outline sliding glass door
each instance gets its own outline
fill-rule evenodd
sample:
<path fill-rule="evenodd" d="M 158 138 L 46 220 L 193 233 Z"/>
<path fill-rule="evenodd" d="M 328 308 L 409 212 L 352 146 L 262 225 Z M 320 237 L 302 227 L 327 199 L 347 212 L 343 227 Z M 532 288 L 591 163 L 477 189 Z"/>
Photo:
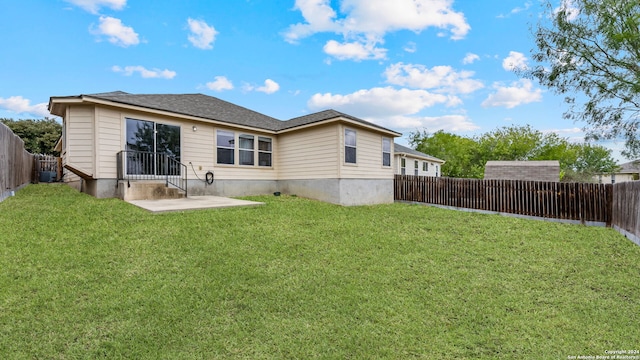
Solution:
<path fill-rule="evenodd" d="M 126 118 L 126 127 L 127 174 L 144 175 L 180 175 L 180 127 L 177 126 Z M 171 158 L 178 162 L 169 161 Z"/>

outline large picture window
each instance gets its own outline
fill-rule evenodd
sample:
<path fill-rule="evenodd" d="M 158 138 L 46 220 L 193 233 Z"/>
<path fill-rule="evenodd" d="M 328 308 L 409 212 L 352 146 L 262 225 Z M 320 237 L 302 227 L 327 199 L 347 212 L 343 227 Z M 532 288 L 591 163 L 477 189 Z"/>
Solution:
<path fill-rule="evenodd" d="M 383 136 L 382 141 L 382 160 L 383 166 L 387 167 L 391 165 L 391 140 L 388 138 L 384 138 Z"/>
<path fill-rule="evenodd" d="M 349 129 L 345 129 L 345 163 L 350 163 L 355 164 L 357 159 L 356 154 L 356 131 Z"/>
<path fill-rule="evenodd" d="M 234 133 L 229 131 L 217 130 L 216 142 L 217 146 L 217 164 L 234 164 L 234 158 L 235 144 Z"/>
<path fill-rule="evenodd" d="M 146 175 L 179 175 L 180 171 L 175 163 L 169 164 L 162 155 L 166 155 L 180 163 L 181 150 L 180 141 L 180 126 L 157 123 L 149 121 L 126 118 L 126 124 L 127 174 Z"/>

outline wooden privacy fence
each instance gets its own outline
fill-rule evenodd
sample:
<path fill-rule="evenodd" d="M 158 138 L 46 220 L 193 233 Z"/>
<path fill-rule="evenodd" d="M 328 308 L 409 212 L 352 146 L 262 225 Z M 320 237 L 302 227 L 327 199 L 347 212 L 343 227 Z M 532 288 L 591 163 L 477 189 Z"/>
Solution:
<path fill-rule="evenodd" d="M 23 140 L 17 136 L 5 125 L 0 122 L 0 201 L 7 197 L 14 190 L 32 181 L 34 166 L 34 158 L 32 154 L 25 150 Z"/>
<path fill-rule="evenodd" d="M 613 227 L 640 246 L 640 181 L 634 181 L 628 182 L 617 183 L 613 185 L 613 190 L 612 220 L 611 222 Z"/>
<path fill-rule="evenodd" d="M 600 223 L 611 224 L 612 204 L 612 186 L 608 184 L 570 183 L 510 180 L 490 180 L 443 178 L 418 176 L 396 175 L 394 185 L 395 200 L 427 203 L 451 207 L 472 209 L 537 217 Z"/>
<path fill-rule="evenodd" d="M 61 179 L 62 173 L 62 158 L 50 155 L 35 154 L 33 155 L 34 167 L 34 173 L 33 182 L 52 182 L 57 181 Z"/>

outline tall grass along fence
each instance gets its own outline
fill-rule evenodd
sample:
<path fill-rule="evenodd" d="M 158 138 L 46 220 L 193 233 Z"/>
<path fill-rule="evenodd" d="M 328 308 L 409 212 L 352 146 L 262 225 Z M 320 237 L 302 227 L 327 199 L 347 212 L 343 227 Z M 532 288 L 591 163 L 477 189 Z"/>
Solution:
<path fill-rule="evenodd" d="M 397 201 L 419 202 L 441 206 L 549 219 L 580 222 L 586 224 L 611 226 L 640 246 L 640 181 L 612 184 L 568 183 L 510 180 L 488 180 L 443 178 L 402 175 L 396 175 L 394 185 L 394 196 Z"/>
<path fill-rule="evenodd" d="M 25 150 L 23 140 L 17 136 L 5 125 L 0 123 L 0 202 L 12 194 L 12 192 L 31 182 L 33 178 L 34 168 L 34 158 L 32 154 Z"/>

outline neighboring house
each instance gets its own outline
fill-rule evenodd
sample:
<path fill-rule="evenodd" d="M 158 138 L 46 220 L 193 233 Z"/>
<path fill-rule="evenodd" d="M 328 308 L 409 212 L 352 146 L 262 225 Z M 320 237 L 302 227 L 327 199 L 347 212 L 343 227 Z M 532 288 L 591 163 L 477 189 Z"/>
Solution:
<path fill-rule="evenodd" d="M 560 182 L 560 165 L 558 160 L 550 160 L 548 161 L 487 161 L 485 168 L 484 179 L 518 180 Z"/>
<path fill-rule="evenodd" d="M 130 187 L 135 183 L 153 182 L 162 183 L 163 179 L 185 180 L 189 195 L 242 196 L 282 192 L 344 205 L 355 205 L 393 202 L 393 139 L 402 134 L 331 109 L 285 121 L 279 120 L 216 98 L 200 94 L 160 94 L 138 95 L 117 92 L 49 98 L 49 111 L 63 119 L 63 133 L 59 146 L 65 169 L 64 181 L 96 197 L 116 197 L 132 199 Z"/>
<path fill-rule="evenodd" d="M 614 173 L 599 174 L 595 175 L 595 180 L 599 183 L 612 183 L 634 181 L 640 179 L 640 160 L 636 160 L 630 162 L 624 163 L 619 165 L 619 169 Z"/>
<path fill-rule="evenodd" d="M 433 176 L 437 177 L 441 176 L 441 167 L 446 161 L 431 156 L 408 147 L 397 144 L 394 144 L 394 170 L 395 174 L 404 175 Z"/>

